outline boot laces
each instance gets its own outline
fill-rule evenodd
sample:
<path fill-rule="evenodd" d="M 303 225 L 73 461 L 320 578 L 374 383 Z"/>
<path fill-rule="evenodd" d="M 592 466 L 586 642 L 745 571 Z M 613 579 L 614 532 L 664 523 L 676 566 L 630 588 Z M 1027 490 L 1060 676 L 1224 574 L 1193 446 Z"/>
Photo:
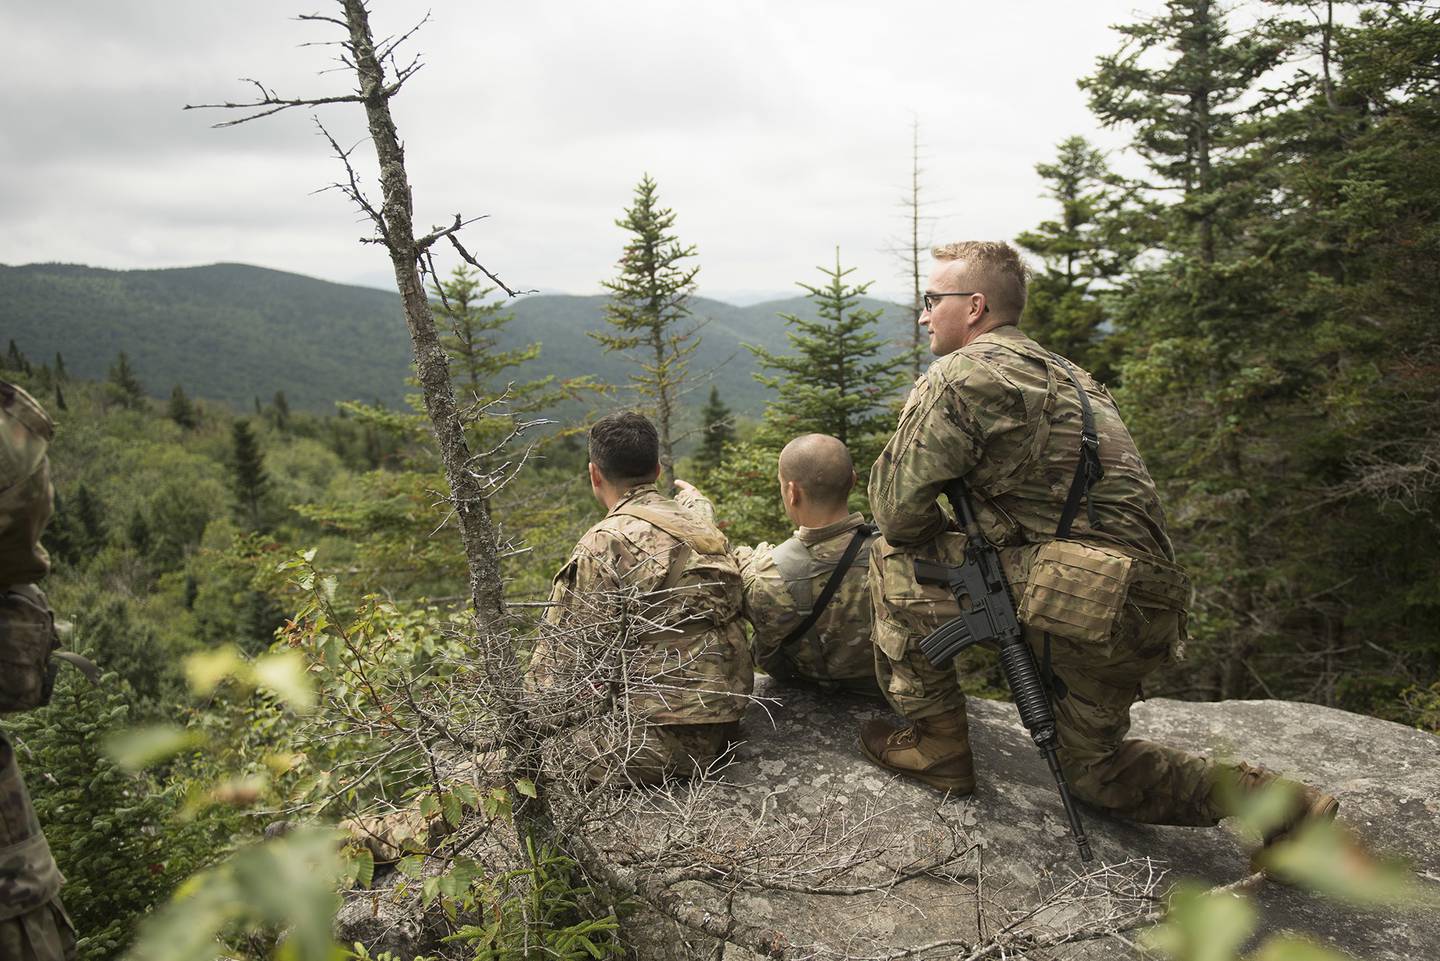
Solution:
<path fill-rule="evenodd" d="M 887 741 L 887 746 L 895 748 L 912 748 L 918 743 L 918 734 L 914 725 L 910 724 L 900 728 L 891 733 Z"/>

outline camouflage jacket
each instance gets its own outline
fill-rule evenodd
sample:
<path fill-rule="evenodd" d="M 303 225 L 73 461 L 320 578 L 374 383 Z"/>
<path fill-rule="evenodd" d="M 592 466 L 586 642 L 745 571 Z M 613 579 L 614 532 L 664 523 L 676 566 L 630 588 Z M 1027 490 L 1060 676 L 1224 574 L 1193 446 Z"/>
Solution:
<path fill-rule="evenodd" d="M 736 549 L 744 584 L 744 612 L 754 629 L 751 644 L 755 662 L 773 673 L 784 670 L 819 683 L 839 682 L 869 687 L 875 684 L 874 652 L 871 641 L 872 612 L 869 588 L 868 540 L 844 576 L 828 606 L 806 634 L 782 652 L 778 645 L 803 621 L 824 588 L 864 517 L 857 512 L 841 521 L 819 528 L 800 527 L 791 539 L 778 546 L 765 543 Z"/>
<path fill-rule="evenodd" d="M 0 587 L 37 582 L 49 571 L 49 557 L 38 541 L 52 511 L 53 496 L 49 476 L 46 452 L 54 431 L 53 422 L 37 402 L 24 389 L 0 380 Z"/>
<path fill-rule="evenodd" d="M 538 641 L 531 668 L 539 681 L 564 673 L 566 660 L 591 658 L 608 665 L 600 675 L 638 719 L 661 724 L 721 723 L 740 719 L 753 687 L 753 675 L 741 620 L 741 577 L 726 540 L 709 520 L 660 495 L 653 485 L 642 485 L 628 492 L 605 517 L 579 540 L 570 558 L 554 579 L 546 620 L 549 628 Z M 613 641 L 623 637 L 629 640 L 617 651 Z M 626 666 L 617 675 L 613 666 L 621 661 Z"/>
<path fill-rule="evenodd" d="M 1053 540 L 1079 456 L 1082 420 L 1079 399 L 1063 368 L 1042 348 L 1017 328 L 1009 325 L 983 334 L 965 347 L 936 360 L 914 385 L 894 434 L 872 469 L 868 492 L 876 522 L 890 545 L 919 545 L 934 538 L 949 525 L 937 501 L 945 484 L 958 476 L 967 482 L 982 531 L 1000 548 Z M 1101 530 L 1091 529 L 1084 509 L 1073 522 L 1071 538 L 1173 560 L 1173 552 L 1156 488 L 1110 394 L 1085 371 L 1074 368 L 1094 411 L 1105 477 L 1090 492 Z"/>

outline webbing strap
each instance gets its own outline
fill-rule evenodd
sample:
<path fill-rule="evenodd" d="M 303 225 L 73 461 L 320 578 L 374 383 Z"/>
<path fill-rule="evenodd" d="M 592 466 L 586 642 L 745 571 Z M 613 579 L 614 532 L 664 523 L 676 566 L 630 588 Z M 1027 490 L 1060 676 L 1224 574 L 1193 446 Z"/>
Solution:
<path fill-rule="evenodd" d="M 835 595 L 845 575 L 854 562 L 861 548 L 868 538 L 876 532 L 876 528 L 868 524 L 861 524 L 856 529 L 850 541 L 812 609 L 807 617 L 781 641 L 778 650 L 784 651 L 810 631 Z"/>
<path fill-rule="evenodd" d="M 1089 496 L 1090 489 L 1103 478 L 1104 472 L 1099 453 L 1099 438 L 1090 401 L 1071 364 L 1060 355 L 1052 353 L 1052 357 L 1062 366 L 1075 389 L 1081 406 L 1082 424 L 1080 455 L 1056 532 L 1056 537 L 1063 539 L 1068 537 L 1082 498 L 1086 504 L 1088 521 L 1092 530 L 1099 530 L 1101 526 L 1096 514 L 1093 501 Z"/>

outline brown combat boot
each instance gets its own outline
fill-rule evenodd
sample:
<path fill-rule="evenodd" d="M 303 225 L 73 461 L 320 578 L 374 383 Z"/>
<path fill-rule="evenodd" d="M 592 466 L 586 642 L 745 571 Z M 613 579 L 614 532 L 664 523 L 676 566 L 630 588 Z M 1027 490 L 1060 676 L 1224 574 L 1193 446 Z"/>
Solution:
<path fill-rule="evenodd" d="M 1267 790 L 1283 790 L 1289 797 L 1289 805 L 1284 816 L 1263 835 L 1261 848 L 1253 853 L 1251 859 L 1252 870 L 1265 870 L 1266 856 L 1272 846 L 1291 837 L 1303 826 L 1312 822 L 1333 820 L 1338 811 L 1339 803 L 1334 796 L 1307 785 L 1282 777 L 1263 767 L 1242 762 L 1232 769 L 1233 787 L 1239 796 Z"/>
<path fill-rule="evenodd" d="M 973 761 L 968 738 L 968 719 L 963 709 L 957 712 L 926 718 L 898 727 L 886 719 L 871 720 L 861 725 L 860 746 L 865 756 L 878 766 L 916 779 L 959 796 L 967 796 L 976 789 Z"/>

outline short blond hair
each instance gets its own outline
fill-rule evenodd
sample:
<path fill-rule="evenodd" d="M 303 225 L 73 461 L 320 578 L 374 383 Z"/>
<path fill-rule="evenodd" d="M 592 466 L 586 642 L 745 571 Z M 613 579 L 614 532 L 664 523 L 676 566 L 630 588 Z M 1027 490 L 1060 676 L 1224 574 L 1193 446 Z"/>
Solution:
<path fill-rule="evenodd" d="M 1031 270 L 1015 248 L 1003 241 L 962 241 L 933 247 L 931 254 L 937 261 L 961 261 L 964 265 L 967 285 L 986 295 L 987 302 L 998 319 L 1017 324 L 1025 307 Z"/>

